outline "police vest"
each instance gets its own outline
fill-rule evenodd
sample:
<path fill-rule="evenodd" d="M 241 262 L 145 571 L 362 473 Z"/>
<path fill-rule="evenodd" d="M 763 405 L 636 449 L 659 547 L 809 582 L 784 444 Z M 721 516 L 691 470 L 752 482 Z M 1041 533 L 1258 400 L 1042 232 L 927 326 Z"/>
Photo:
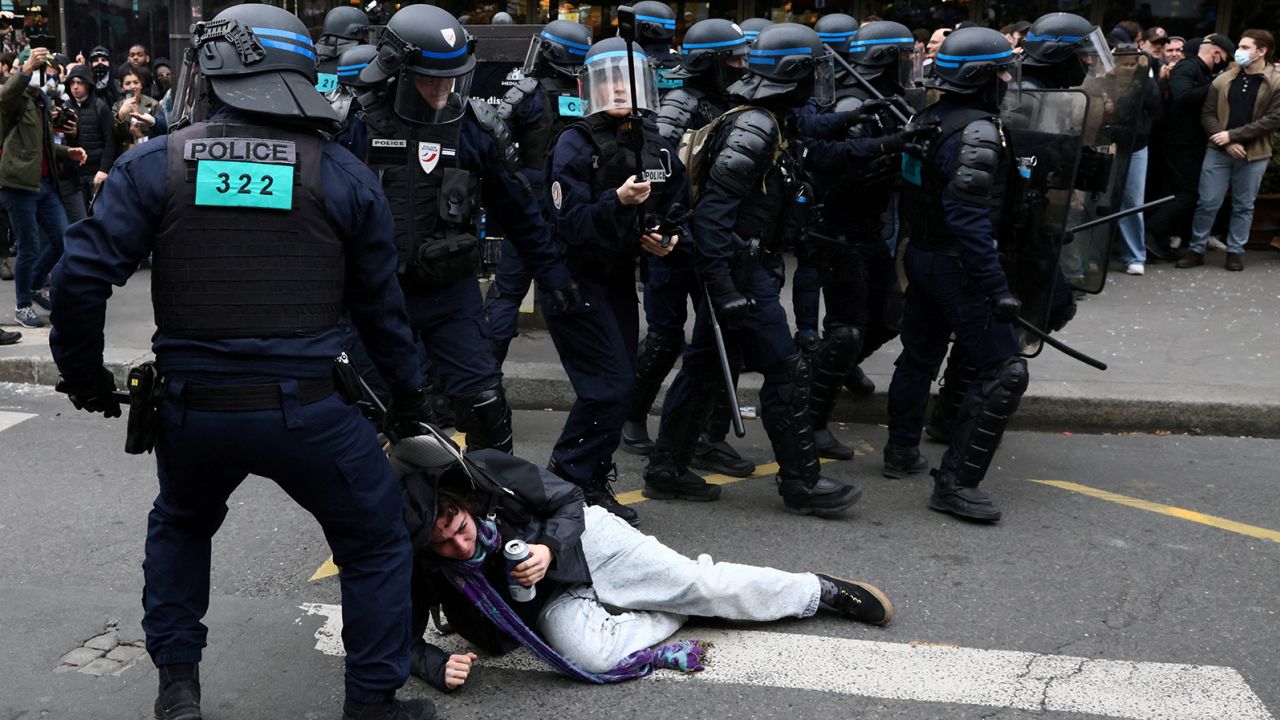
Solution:
<path fill-rule="evenodd" d="M 813 173 L 817 191 L 822 203 L 821 234 L 835 237 L 845 244 L 864 242 L 878 242 L 882 214 L 889 205 L 899 172 L 900 160 L 896 156 L 890 161 L 870 159 L 860 166 L 839 174 Z M 839 113 L 852 111 L 874 98 L 860 86 L 837 86 L 832 112 Z M 848 129 L 848 136 L 852 138 L 874 138 L 889 135 L 888 129 L 874 116 Z"/>
<path fill-rule="evenodd" d="M 780 146 L 773 157 L 753 157 L 754 163 L 770 163 L 760 181 L 755 183 L 740 203 L 733 231 L 741 241 L 769 252 L 780 251 L 788 238 L 803 227 L 810 199 L 800 159 L 794 154 L 800 145 L 788 138 L 781 119 L 769 112 L 769 132 L 778 134 Z M 738 124 L 757 121 L 764 108 L 754 108 L 731 117 L 716 130 L 711 147 L 717 152 L 725 152 L 728 139 Z"/>
<path fill-rule="evenodd" d="M 515 108 L 532 96 L 540 94 L 542 98 L 542 110 L 534 122 L 522 128 L 517 140 L 519 164 L 523 167 L 537 170 L 543 168 L 551 143 L 568 125 L 581 119 L 583 114 L 583 103 L 578 94 L 578 85 L 564 79 L 554 77 L 526 78 L 506 93 L 498 111 L 503 120 L 508 120 Z"/>
<path fill-rule="evenodd" d="M 157 328 L 164 336 L 203 339 L 314 336 L 337 326 L 342 312 L 345 274 L 345 245 L 327 216 L 320 174 L 324 142 L 319 135 L 233 123 L 201 122 L 167 135 L 167 173 L 164 205 L 153 251 L 152 296 Z"/>
<path fill-rule="evenodd" d="M 480 206 L 480 176 L 458 166 L 459 141 L 462 123 L 471 122 L 467 117 L 442 125 L 413 126 L 388 117 L 386 112 L 366 113 L 366 124 L 370 132 L 364 160 L 379 178 L 389 203 L 395 224 L 394 238 L 398 253 L 401 281 L 406 289 L 425 292 L 441 288 L 473 272 L 479 260 L 480 250 L 476 221 Z"/>

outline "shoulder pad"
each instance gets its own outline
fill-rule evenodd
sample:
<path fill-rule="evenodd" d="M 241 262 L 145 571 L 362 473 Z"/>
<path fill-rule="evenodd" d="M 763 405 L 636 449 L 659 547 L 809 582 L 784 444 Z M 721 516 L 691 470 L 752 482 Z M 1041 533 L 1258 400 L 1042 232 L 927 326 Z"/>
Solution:
<path fill-rule="evenodd" d="M 847 95 L 838 99 L 835 104 L 833 110 L 836 112 L 847 112 L 857 110 L 865 101 L 863 98 L 852 95 Z"/>
<path fill-rule="evenodd" d="M 1000 204 L 1004 181 L 1001 171 L 1005 145 L 1003 132 L 999 124 L 992 118 L 984 118 L 968 123 L 959 134 L 960 147 L 956 165 L 951 181 L 951 189 L 958 198 L 975 204 L 993 207 Z"/>
<path fill-rule="evenodd" d="M 512 140 L 509 128 L 499 117 L 496 109 L 485 101 L 472 97 L 469 102 L 474 116 L 479 126 L 495 141 L 499 154 L 510 171 L 517 172 L 518 168 L 518 159 L 515 145 Z"/>
<path fill-rule="evenodd" d="M 780 138 L 780 128 L 771 114 L 764 110 L 750 109 L 726 117 L 722 127 L 717 129 L 716 134 L 721 141 L 710 171 L 710 177 L 737 194 L 745 195 L 774 164 Z"/>
<path fill-rule="evenodd" d="M 537 79 L 526 77 L 508 90 L 497 107 L 498 117 L 504 121 L 508 121 L 515 109 L 530 95 L 538 88 Z"/>
<path fill-rule="evenodd" d="M 692 129 L 695 124 L 694 116 L 699 110 L 698 98 L 684 88 L 676 88 L 667 93 L 662 99 L 656 118 L 659 134 L 665 139 L 674 143 L 678 143 L 686 130 Z"/>

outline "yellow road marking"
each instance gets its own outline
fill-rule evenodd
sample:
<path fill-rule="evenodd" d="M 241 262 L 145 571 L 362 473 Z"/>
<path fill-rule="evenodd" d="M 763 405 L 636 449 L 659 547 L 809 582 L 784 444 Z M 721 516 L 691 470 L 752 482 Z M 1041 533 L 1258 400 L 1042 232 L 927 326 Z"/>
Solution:
<path fill-rule="evenodd" d="M 1280 532 L 1194 511 L 1126 496 L 1067 481 L 1033 479 L 1032 482 L 1059 488 L 1127 506 L 1210 526 L 1251 537 L 1280 543 Z"/>

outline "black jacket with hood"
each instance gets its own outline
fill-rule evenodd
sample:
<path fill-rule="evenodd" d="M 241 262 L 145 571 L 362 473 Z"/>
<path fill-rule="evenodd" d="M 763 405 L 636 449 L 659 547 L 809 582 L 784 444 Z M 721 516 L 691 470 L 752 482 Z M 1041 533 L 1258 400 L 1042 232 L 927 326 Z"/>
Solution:
<path fill-rule="evenodd" d="M 76 101 L 73 95 L 71 101 L 77 112 L 77 131 L 75 135 L 67 137 L 67 146 L 83 148 L 87 155 L 86 162 L 78 167 L 81 179 L 90 179 L 98 172 L 108 172 L 116 159 L 116 145 L 114 137 L 115 126 L 111 111 L 104 100 L 97 96 L 91 71 L 85 65 L 77 65 L 68 73 L 67 82 L 79 78 L 87 84 L 90 92 L 83 101 Z"/>

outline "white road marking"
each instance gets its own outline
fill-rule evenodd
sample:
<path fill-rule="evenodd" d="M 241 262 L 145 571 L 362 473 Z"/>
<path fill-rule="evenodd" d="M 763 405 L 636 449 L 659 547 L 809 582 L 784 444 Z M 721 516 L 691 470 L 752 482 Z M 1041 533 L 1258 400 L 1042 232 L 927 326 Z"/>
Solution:
<path fill-rule="evenodd" d="M 0 431 L 3 431 L 37 415 L 32 414 L 7 411 L 0 411 Z"/>
<path fill-rule="evenodd" d="M 663 679 L 686 678 L 695 682 L 715 682 L 830 692 L 887 699 L 967 704 L 1043 712 L 1075 712 L 1138 720 L 1275 720 L 1235 668 L 1217 666 L 1121 661 L 1022 652 L 881 642 L 746 630 L 715 630 L 691 628 L 676 635 L 713 642 L 706 671 L 690 676 L 662 670 Z M 343 656 L 341 605 L 305 604 L 300 609 L 326 618 L 316 635 L 316 649 L 330 655 Z M 523 649 L 500 657 L 481 656 L 485 667 L 551 672 Z M 474 649 L 458 636 L 441 637 L 430 627 L 428 640 L 453 653 Z"/>

